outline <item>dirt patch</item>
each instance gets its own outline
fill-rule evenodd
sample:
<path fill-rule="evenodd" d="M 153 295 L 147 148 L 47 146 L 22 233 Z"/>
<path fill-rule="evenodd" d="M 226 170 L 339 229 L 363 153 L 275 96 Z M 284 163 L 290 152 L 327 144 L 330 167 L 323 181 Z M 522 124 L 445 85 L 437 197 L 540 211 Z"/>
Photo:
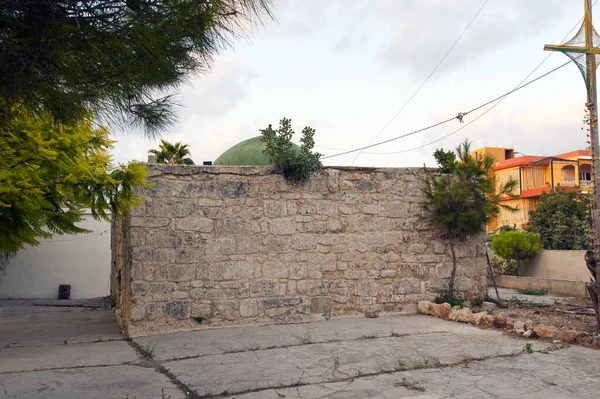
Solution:
<path fill-rule="evenodd" d="M 522 321 L 530 320 L 533 325 L 543 325 L 548 326 L 557 331 L 572 330 L 577 331 L 579 336 L 575 343 L 587 346 L 592 346 L 600 349 L 600 343 L 598 340 L 597 324 L 592 302 L 590 298 L 579 298 L 565 297 L 554 301 L 554 303 L 536 303 L 535 297 L 529 300 L 521 300 L 514 297 L 506 301 L 502 301 L 502 307 L 497 307 L 487 312 L 494 315 L 503 314 L 510 318 Z M 473 308 L 473 313 L 481 310 Z"/>

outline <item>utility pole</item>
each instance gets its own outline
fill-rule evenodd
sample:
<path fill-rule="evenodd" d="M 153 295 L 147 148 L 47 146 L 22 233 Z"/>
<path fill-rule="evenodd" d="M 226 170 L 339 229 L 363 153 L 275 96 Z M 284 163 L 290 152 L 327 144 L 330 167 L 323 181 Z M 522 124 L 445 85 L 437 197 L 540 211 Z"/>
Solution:
<path fill-rule="evenodd" d="M 591 281 L 588 286 L 588 290 L 594 302 L 598 328 L 600 333 L 600 306 L 599 302 L 600 288 L 600 181 L 600 139 L 598 133 L 598 111 L 597 102 L 596 71 L 597 67 L 596 56 L 600 55 L 600 37 L 593 27 L 592 18 L 592 7 L 591 0 L 584 0 L 584 16 L 582 26 L 572 39 L 561 45 L 545 45 L 544 50 L 561 52 L 568 56 L 578 66 L 586 84 L 587 92 L 587 100 L 586 107 L 589 112 L 590 140 L 592 152 L 593 192 L 592 226 L 593 234 L 593 252 L 595 263 L 595 281 Z"/>

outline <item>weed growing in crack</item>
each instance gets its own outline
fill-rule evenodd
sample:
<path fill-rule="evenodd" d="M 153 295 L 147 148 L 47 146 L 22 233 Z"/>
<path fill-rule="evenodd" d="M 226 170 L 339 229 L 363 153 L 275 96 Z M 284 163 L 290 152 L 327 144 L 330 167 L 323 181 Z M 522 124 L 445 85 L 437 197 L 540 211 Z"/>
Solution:
<path fill-rule="evenodd" d="M 150 346 L 150 344 L 147 344 L 143 346 L 139 345 L 137 348 L 140 355 L 143 359 L 148 360 L 153 360 L 154 358 L 154 351 L 155 347 L 154 345 Z"/>
<path fill-rule="evenodd" d="M 340 367 L 340 362 L 339 355 L 336 354 L 334 357 L 334 362 L 332 374 L 338 371 L 339 365 Z"/>
<path fill-rule="evenodd" d="M 425 388 L 421 387 L 414 379 L 410 378 L 403 378 L 402 381 L 394 383 L 395 388 L 396 387 L 402 387 L 415 391 L 424 392 Z"/>
<path fill-rule="evenodd" d="M 313 339 L 311 333 L 307 330 L 305 330 L 303 334 L 296 333 L 292 333 L 292 336 L 297 339 L 300 343 L 305 344 L 309 344 L 313 342 Z"/>
<path fill-rule="evenodd" d="M 531 343 L 526 343 L 522 351 L 525 353 L 532 354 L 533 352 L 533 348 Z"/>
<path fill-rule="evenodd" d="M 406 364 L 403 360 L 399 359 L 396 362 L 395 366 L 395 370 L 398 371 L 403 371 L 407 369 L 407 365 Z"/>

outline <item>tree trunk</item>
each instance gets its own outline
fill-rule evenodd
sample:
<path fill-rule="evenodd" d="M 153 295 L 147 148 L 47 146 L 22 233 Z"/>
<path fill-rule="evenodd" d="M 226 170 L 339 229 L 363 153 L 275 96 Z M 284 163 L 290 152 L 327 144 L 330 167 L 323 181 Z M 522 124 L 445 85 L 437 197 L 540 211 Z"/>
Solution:
<path fill-rule="evenodd" d="M 450 274 L 449 285 L 449 297 L 450 305 L 454 307 L 454 299 L 455 295 L 454 290 L 457 265 L 456 257 L 454 245 L 454 238 L 451 234 L 449 241 L 452 257 L 452 269 Z"/>
<path fill-rule="evenodd" d="M 500 300 L 500 299 L 496 283 L 495 279 L 495 275 L 494 270 L 491 263 L 488 252 L 487 247 L 486 250 L 486 257 L 489 269 L 490 269 L 491 276 L 493 283 L 494 287 L 498 300 Z M 487 293 L 486 291 L 486 295 L 487 297 Z"/>

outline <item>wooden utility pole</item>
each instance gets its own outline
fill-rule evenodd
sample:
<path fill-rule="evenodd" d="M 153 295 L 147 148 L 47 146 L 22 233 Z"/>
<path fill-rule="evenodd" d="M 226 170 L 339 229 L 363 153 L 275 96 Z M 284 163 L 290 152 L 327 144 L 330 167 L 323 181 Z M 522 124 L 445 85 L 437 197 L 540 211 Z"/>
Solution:
<path fill-rule="evenodd" d="M 597 102 L 596 71 L 597 67 L 596 56 L 600 54 L 600 37 L 593 27 L 592 18 L 592 9 L 591 0 L 584 0 L 584 16 L 582 25 L 574 37 L 566 43 L 559 45 L 545 45 L 544 50 L 561 52 L 568 56 L 578 67 L 585 81 L 587 90 L 587 100 L 586 107 L 589 112 L 590 140 L 592 152 L 593 190 L 592 226 L 593 232 L 593 251 L 595 263 L 595 281 L 591 282 L 588 289 L 594 302 L 597 319 L 598 328 L 600 332 L 600 306 L 598 301 L 600 290 L 600 174 L 600 139 L 598 133 L 598 111 Z"/>

